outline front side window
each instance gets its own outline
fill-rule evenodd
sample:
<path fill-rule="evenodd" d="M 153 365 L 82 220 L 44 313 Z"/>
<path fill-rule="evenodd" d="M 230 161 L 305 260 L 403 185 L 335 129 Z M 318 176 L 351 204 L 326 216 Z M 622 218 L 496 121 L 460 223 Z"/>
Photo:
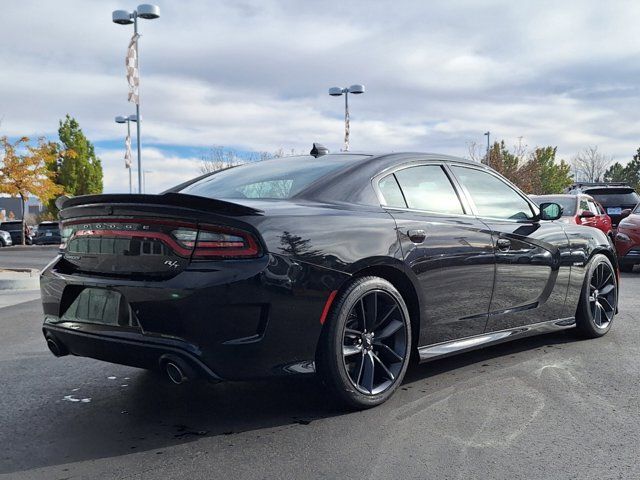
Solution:
<path fill-rule="evenodd" d="M 457 166 L 452 166 L 453 171 L 460 181 L 466 188 L 474 203 L 480 216 L 502 219 L 517 220 L 534 219 L 534 214 L 529 204 L 520 194 L 504 181 L 490 173 L 472 168 Z"/>
<path fill-rule="evenodd" d="M 464 214 L 463 208 L 450 180 L 441 167 L 437 165 L 423 165 L 403 169 L 396 172 L 395 175 L 404 195 L 409 208 L 445 214 Z"/>
<path fill-rule="evenodd" d="M 596 204 L 592 201 L 588 200 L 587 202 L 589 207 L 589 210 L 596 216 L 600 214 L 599 210 Z"/>

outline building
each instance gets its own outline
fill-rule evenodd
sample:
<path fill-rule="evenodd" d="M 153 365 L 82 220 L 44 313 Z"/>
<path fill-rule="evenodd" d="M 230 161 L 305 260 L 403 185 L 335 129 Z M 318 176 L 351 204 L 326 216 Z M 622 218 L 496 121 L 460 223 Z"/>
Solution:
<path fill-rule="evenodd" d="M 4 196 L 0 196 L 0 221 L 4 221 L 9 219 L 12 213 L 14 218 L 18 220 L 22 218 L 22 209 L 21 200 L 19 197 L 15 198 Z M 35 197 L 31 197 L 27 200 L 26 209 L 27 218 L 31 217 L 31 221 L 35 221 L 35 217 L 43 212 L 45 208 L 39 200 Z"/>

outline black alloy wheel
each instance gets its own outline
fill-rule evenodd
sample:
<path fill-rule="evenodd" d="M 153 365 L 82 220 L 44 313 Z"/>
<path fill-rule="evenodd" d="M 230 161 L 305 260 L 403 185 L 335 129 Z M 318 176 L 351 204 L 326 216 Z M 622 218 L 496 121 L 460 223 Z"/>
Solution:
<path fill-rule="evenodd" d="M 598 253 L 593 258 L 588 266 L 580 302 L 576 316 L 577 325 L 581 333 L 589 337 L 598 337 L 607 333 L 610 328 L 616 313 L 617 301 L 617 280 L 615 270 L 607 257 Z"/>
<path fill-rule="evenodd" d="M 402 381 L 408 365 L 411 342 L 411 326 L 406 305 L 402 297 L 392 284 L 378 277 L 364 277 L 356 280 L 346 288 L 344 292 L 336 298 L 322 336 L 317 359 L 318 370 L 325 382 L 341 402 L 352 408 L 368 408 L 382 403 L 391 396 Z"/>

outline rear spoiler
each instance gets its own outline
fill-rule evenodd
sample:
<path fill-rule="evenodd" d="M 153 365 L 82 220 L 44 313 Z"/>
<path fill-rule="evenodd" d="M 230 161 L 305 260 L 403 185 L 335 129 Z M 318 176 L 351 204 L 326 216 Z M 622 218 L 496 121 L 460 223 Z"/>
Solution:
<path fill-rule="evenodd" d="M 78 206 L 113 204 L 144 205 L 164 205 L 208 211 L 230 215 L 240 216 L 247 215 L 263 215 L 263 211 L 236 203 L 181 193 L 168 192 L 161 194 L 110 194 L 88 195 L 64 198 L 61 202 L 55 201 L 60 210 Z M 65 218 L 64 212 L 60 212 L 61 219 Z"/>

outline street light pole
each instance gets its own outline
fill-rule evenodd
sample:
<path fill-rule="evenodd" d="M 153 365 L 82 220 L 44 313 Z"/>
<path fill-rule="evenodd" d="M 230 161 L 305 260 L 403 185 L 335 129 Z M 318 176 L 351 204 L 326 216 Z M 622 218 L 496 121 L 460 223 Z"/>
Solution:
<path fill-rule="evenodd" d="M 127 123 L 127 138 L 129 143 L 127 147 L 127 153 L 130 153 L 130 144 L 131 140 L 130 129 L 130 122 L 138 122 L 138 118 L 137 115 L 131 115 L 127 116 L 119 116 L 115 117 L 116 123 Z M 132 170 L 130 162 L 130 156 L 125 155 L 125 159 L 129 158 L 128 162 L 129 162 L 128 166 L 129 174 L 129 193 L 132 194 L 132 174 L 131 170 Z"/>
<path fill-rule="evenodd" d="M 365 92 L 365 88 L 364 85 L 355 84 L 347 88 L 337 87 L 333 87 L 329 89 L 329 95 L 334 96 L 338 96 L 345 95 L 345 125 L 344 146 L 343 151 L 349 151 L 350 122 L 349 114 L 348 99 L 348 93 L 361 94 Z"/>
<path fill-rule="evenodd" d="M 147 4 L 141 4 L 132 13 L 124 10 L 117 10 L 112 12 L 112 21 L 118 24 L 125 25 L 133 23 L 134 27 L 134 39 L 138 32 L 138 25 L 137 23 L 138 17 L 151 20 L 160 17 L 160 11 L 159 6 Z M 143 193 L 141 156 L 141 122 L 140 109 L 139 86 L 139 58 L 138 43 L 136 39 L 136 55 L 137 81 L 136 87 L 137 87 L 136 111 L 137 149 L 138 171 L 138 189 L 139 193 Z"/>
<path fill-rule="evenodd" d="M 486 154 L 487 162 L 487 166 L 490 166 L 490 131 L 488 131 L 483 134 L 487 137 L 487 147 Z"/>
<path fill-rule="evenodd" d="M 141 195 L 144 191 L 142 188 L 142 183 L 141 172 L 142 168 L 141 151 L 141 128 L 140 105 L 140 100 L 139 83 L 138 85 L 138 98 L 136 102 L 136 133 L 137 137 L 136 140 L 137 154 L 138 166 L 138 191 Z M 138 35 L 138 27 L 137 20 L 138 16 L 137 11 L 133 11 L 134 25 L 134 35 Z M 136 42 L 136 50 L 138 65 L 138 78 L 139 76 L 139 42 Z M 128 121 L 126 125 L 130 125 Z"/>
<path fill-rule="evenodd" d="M 129 173 L 128 171 L 129 177 L 129 193 L 132 194 L 132 178 L 131 165 L 128 166 Z M 131 120 L 127 119 L 127 137 L 130 142 L 130 121 Z"/>

